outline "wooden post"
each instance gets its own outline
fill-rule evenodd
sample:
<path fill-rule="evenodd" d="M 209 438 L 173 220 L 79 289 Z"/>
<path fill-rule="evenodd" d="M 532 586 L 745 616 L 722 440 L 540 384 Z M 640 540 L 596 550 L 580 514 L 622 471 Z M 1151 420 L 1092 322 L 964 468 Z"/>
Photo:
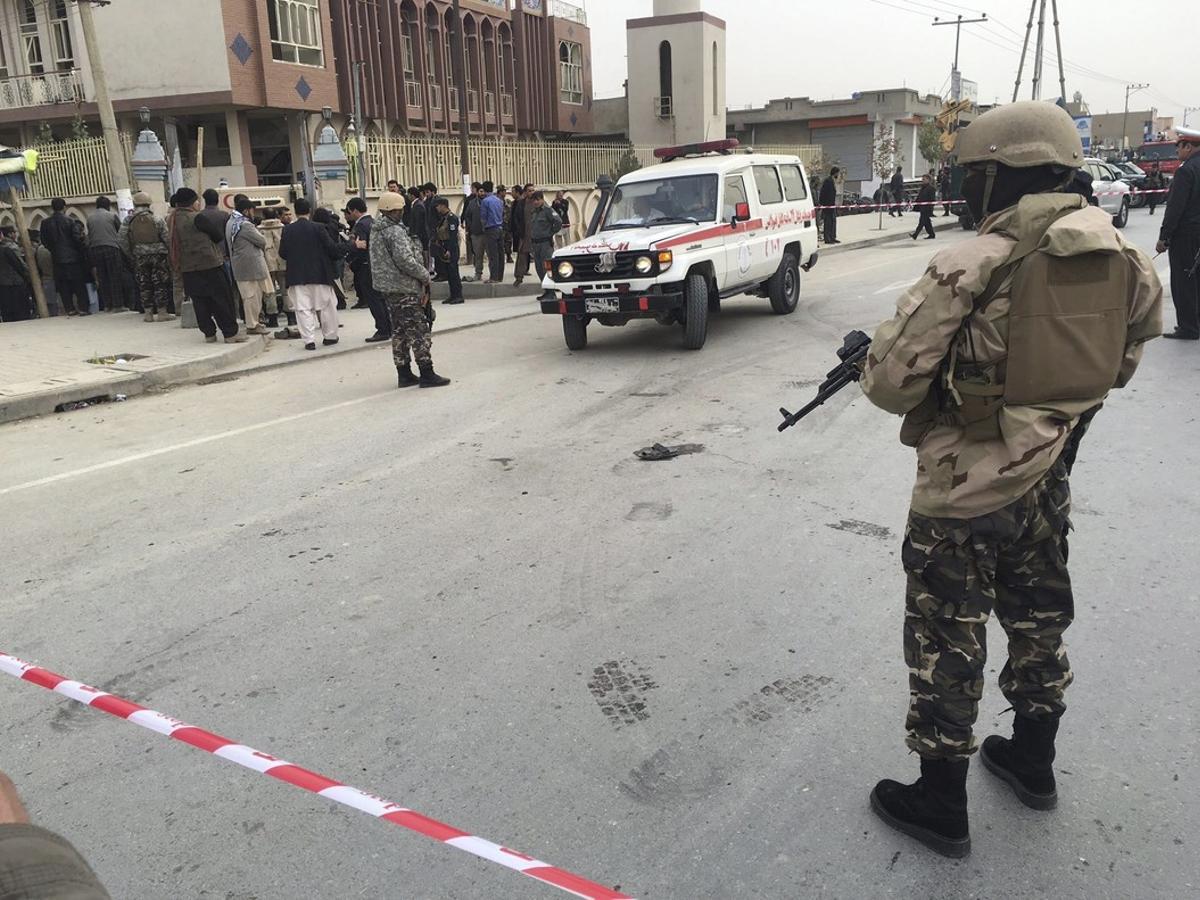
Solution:
<path fill-rule="evenodd" d="M 48 318 L 49 312 L 36 260 L 36 254 L 29 236 L 21 198 L 15 187 L 10 187 L 9 199 L 12 206 L 21 243 L 24 250 L 31 281 L 31 285 L 39 317 Z"/>
<path fill-rule="evenodd" d="M 204 162 L 204 154 L 203 156 L 205 130 L 203 126 L 198 127 L 197 144 L 197 179 L 196 194 L 202 194 L 204 190 L 203 178 Z"/>

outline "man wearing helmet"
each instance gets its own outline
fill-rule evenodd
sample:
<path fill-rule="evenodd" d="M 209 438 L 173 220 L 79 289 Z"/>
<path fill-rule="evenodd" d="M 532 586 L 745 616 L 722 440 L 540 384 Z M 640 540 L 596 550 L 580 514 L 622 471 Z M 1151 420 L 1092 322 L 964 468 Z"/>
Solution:
<path fill-rule="evenodd" d="M 871 807 L 886 823 L 947 856 L 964 857 L 970 848 L 965 786 L 969 757 L 978 748 L 972 731 L 983 686 L 986 620 L 994 611 L 1008 635 L 1008 656 L 999 684 L 1015 713 L 1013 738 L 988 737 L 980 752 L 986 768 L 1009 784 L 1022 802 L 1035 809 L 1052 809 L 1057 797 L 1051 761 L 1065 691 L 1072 678 L 1061 636 L 1073 619 L 1073 602 L 1067 566 L 1069 467 L 1084 429 L 1111 389 L 1126 384 L 1140 361 L 1143 343 L 1161 334 L 1162 288 L 1147 256 L 1124 241 L 1111 225 L 1111 219 L 1070 188 L 1084 153 L 1071 117 L 1051 104 L 1022 101 L 987 112 L 960 134 L 956 155 L 967 172 L 961 191 L 980 227 L 978 236 L 935 255 L 923 277 L 900 298 L 896 315 L 875 333 L 861 383 L 869 400 L 889 412 L 905 415 L 900 440 L 917 451 L 917 475 L 901 557 L 908 577 L 903 651 L 911 674 L 906 744 L 921 757 L 921 778 L 912 786 L 885 779 L 871 792 Z"/>
<path fill-rule="evenodd" d="M 429 272 L 424 262 L 425 247 L 409 233 L 402 221 L 405 208 L 404 197 L 397 193 L 386 192 L 381 195 L 378 206 L 379 216 L 373 221 L 369 244 L 370 264 L 374 288 L 386 299 L 391 319 L 394 361 L 398 374 L 398 384 L 400 388 L 418 385 L 422 388 L 447 386 L 451 381 L 438 375 L 433 368 L 429 322 L 422 307 L 428 304 Z M 411 369 L 410 355 L 417 360 L 420 376 L 415 376 Z"/>

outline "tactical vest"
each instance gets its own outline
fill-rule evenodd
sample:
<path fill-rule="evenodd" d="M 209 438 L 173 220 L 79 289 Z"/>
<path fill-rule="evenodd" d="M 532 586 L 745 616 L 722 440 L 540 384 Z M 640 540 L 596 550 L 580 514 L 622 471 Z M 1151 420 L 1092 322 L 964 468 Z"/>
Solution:
<path fill-rule="evenodd" d="M 160 242 L 159 232 L 153 214 L 148 212 L 139 212 L 132 217 L 129 223 L 129 231 L 132 243 L 136 245 L 156 244 Z"/>
<path fill-rule="evenodd" d="M 1000 438 L 1000 411 L 1006 406 L 1035 406 L 1062 401 L 1101 400 L 1117 384 L 1127 340 L 1131 273 L 1128 261 L 1121 252 L 1092 252 L 1068 257 L 1056 256 L 1036 249 L 1044 237 L 1044 232 L 1016 247 L 1006 263 L 995 271 L 987 289 L 977 298 L 947 363 L 938 421 L 963 428 L 966 439 L 980 441 Z M 972 319 L 992 298 L 1012 275 L 1006 357 L 982 365 L 962 356 L 960 349 L 965 339 L 969 354 Z"/>

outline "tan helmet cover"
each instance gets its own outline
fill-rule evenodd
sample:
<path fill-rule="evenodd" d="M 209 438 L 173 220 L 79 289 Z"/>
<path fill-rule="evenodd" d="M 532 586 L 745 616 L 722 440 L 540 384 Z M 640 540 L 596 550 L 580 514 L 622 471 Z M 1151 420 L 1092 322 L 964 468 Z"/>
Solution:
<path fill-rule="evenodd" d="M 1043 165 L 1056 165 L 1076 169 L 1082 165 L 1083 149 L 1074 121 L 1066 111 L 1051 103 L 1036 101 L 1020 101 L 990 110 L 959 133 L 956 148 L 959 164 L 995 162 L 1014 168 L 1025 168 Z"/>
<path fill-rule="evenodd" d="M 378 204 L 378 211 L 381 213 L 398 210 L 403 210 L 405 205 L 403 196 L 395 192 L 385 192 L 381 194 Z"/>

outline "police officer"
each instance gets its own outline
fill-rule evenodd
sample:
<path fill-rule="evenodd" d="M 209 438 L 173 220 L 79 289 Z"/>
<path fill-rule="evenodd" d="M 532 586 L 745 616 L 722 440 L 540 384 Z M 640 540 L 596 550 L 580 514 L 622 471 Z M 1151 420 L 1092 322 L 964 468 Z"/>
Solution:
<path fill-rule="evenodd" d="M 900 439 L 917 450 L 917 474 L 902 556 L 908 579 L 903 644 L 910 675 L 907 746 L 920 755 L 921 777 L 912 785 L 882 780 L 870 795 L 872 809 L 888 824 L 947 856 L 963 857 L 970 849 L 965 785 L 969 758 L 978 749 L 972 731 L 983 686 L 986 620 L 994 612 L 1008 635 L 1008 656 L 999 684 L 1015 713 L 1012 739 L 990 736 L 981 747 L 983 764 L 1033 809 L 1050 809 L 1057 799 L 1052 763 L 1064 692 L 1073 679 L 1061 637 L 1073 618 L 1073 602 L 1066 562 L 1070 499 L 1067 462 L 1081 433 L 1079 423 L 1134 374 L 1145 342 L 1160 334 L 1162 289 L 1149 259 L 1112 229 L 1110 217 L 1068 188 L 1084 154 L 1071 116 L 1049 103 L 1019 102 L 985 113 L 958 137 L 958 159 L 968 169 L 961 193 L 981 225 L 979 235 L 935 255 L 923 277 L 900 298 L 895 317 L 877 329 L 861 383 L 868 399 L 889 412 L 906 415 Z"/>
<path fill-rule="evenodd" d="M 1200 131 L 1180 128 L 1178 132 L 1177 151 L 1182 164 L 1173 177 L 1156 249 L 1159 253 L 1168 251 L 1171 270 L 1171 287 L 1176 316 L 1176 329 L 1164 337 L 1192 341 L 1200 340 L 1200 229 Z"/>
<path fill-rule="evenodd" d="M 447 198 L 439 196 L 434 201 L 435 217 L 438 222 L 431 245 L 431 252 L 436 262 L 444 268 L 450 296 L 442 302 L 448 305 L 460 305 L 464 303 L 460 270 L 460 218 L 452 212 Z"/>
<path fill-rule="evenodd" d="M 386 299 L 391 317 L 394 360 L 398 374 L 398 384 L 400 388 L 418 385 L 422 388 L 446 386 L 451 381 L 436 374 L 432 364 L 430 326 L 423 307 L 429 303 L 428 294 L 430 275 L 424 261 L 424 248 L 409 232 L 402 222 L 405 206 L 404 199 L 399 193 L 385 192 L 380 197 L 377 216 L 372 226 L 369 249 L 373 286 Z M 420 373 L 419 378 L 411 371 L 410 355 L 417 360 Z"/>

